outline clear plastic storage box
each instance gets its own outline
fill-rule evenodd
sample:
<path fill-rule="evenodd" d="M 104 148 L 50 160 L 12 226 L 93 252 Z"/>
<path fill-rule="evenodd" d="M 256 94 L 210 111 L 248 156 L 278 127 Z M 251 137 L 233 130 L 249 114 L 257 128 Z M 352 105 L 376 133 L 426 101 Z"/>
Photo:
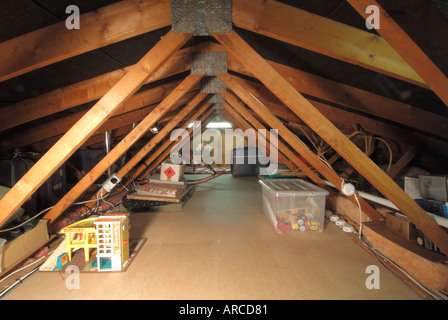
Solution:
<path fill-rule="evenodd" d="M 329 192 L 303 180 L 297 179 L 268 179 L 258 181 L 262 185 L 263 205 L 263 209 L 266 215 L 278 232 L 291 231 L 295 232 L 314 231 L 322 231 L 324 226 L 326 196 L 330 193 Z"/>

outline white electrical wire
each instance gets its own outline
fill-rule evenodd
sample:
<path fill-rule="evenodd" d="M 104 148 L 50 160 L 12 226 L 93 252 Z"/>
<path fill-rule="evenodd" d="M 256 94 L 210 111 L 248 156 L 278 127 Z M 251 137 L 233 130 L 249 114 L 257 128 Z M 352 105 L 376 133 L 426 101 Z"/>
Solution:
<path fill-rule="evenodd" d="M 357 193 L 353 185 L 351 184 L 345 184 L 344 178 L 343 180 L 342 178 L 341 185 L 341 190 L 346 196 L 350 196 L 353 195 L 357 203 L 359 210 L 359 226 L 360 224 L 359 233 L 359 237 L 360 241 L 362 237 L 362 229 L 363 225 L 362 218 L 362 211 L 360 203 L 358 198 Z"/>
<path fill-rule="evenodd" d="M 396 264 L 380 251 L 374 247 L 369 243 L 362 238 L 362 229 L 363 225 L 362 220 L 362 211 L 360 203 L 356 191 L 353 194 L 358 205 L 360 215 L 359 218 L 360 229 L 359 230 L 359 239 L 364 245 L 368 246 L 371 250 L 379 255 L 386 261 L 386 260 L 408 277 L 414 283 L 427 293 L 436 299 L 441 300 L 448 300 L 448 298 L 440 293 L 429 289 L 425 287 L 416 280 L 402 268 Z M 341 190 L 344 190 L 345 183 L 343 179 L 341 185 Z M 328 181 L 327 184 L 332 185 Z"/>
<path fill-rule="evenodd" d="M 385 261 L 387 261 L 406 276 L 407 276 L 410 281 L 411 281 L 421 289 L 434 298 L 438 300 L 448 300 L 448 298 L 444 295 L 436 291 L 427 288 L 418 281 L 408 273 L 402 268 L 391 260 L 384 254 L 370 243 L 367 241 L 360 241 L 371 250 L 378 255 Z"/>
<path fill-rule="evenodd" d="M 358 205 L 359 211 L 359 222 L 360 226 L 359 231 L 359 238 L 361 241 L 362 235 L 362 230 L 363 226 L 362 217 L 362 211 L 360 203 L 356 193 L 355 191 L 354 196 L 356 201 Z"/>
<path fill-rule="evenodd" d="M 13 272 L 5 277 L 1 279 L 0 278 L 0 283 L 2 282 L 11 276 L 33 265 L 37 263 L 48 256 L 54 252 L 52 251 L 43 256 L 37 260 Z"/>
<path fill-rule="evenodd" d="M 28 273 L 19 279 L 17 279 L 15 283 L 12 284 L 4 290 L 5 291 L 0 292 L 0 299 L 1 299 L 5 296 L 11 291 L 19 284 L 20 284 L 26 279 L 35 273 L 39 270 L 39 267 L 36 267 Z M 33 265 L 37 263 L 41 260 L 47 257 L 53 253 L 55 251 L 51 251 L 43 256 L 37 260 L 13 272 L 2 279 L 1 278 L 0 283 L 2 282 L 11 276 Z"/>
<path fill-rule="evenodd" d="M 103 197 L 102 192 L 103 188 L 101 191 L 100 189 L 101 194 L 101 198 L 98 197 L 98 195 L 99 191 L 96 195 L 96 199 L 94 200 L 88 200 L 75 203 L 71 204 L 74 205 L 79 205 L 94 202 L 96 202 L 96 206 L 95 210 L 88 210 L 86 214 L 91 211 L 94 212 L 98 209 L 99 205 L 99 201 L 104 201 L 113 207 L 115 206 L 105 200 L 106 197 L 110 195 L 107 192 Z M 41 211 L 32 217 L 20 224 L 16 226 L 6 229 L 4 229 L 0 230 L 0 233 L 10 231 L 18 228 L 22 226 L 28 222 L 29 221 L 34 219 L 44 213 L 55 207 L 51 206 Z"/>

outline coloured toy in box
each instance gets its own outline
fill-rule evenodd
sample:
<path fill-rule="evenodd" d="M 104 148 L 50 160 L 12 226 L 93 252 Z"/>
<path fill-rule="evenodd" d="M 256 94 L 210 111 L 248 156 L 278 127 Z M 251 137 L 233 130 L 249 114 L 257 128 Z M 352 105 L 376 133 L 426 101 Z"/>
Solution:
<path fill-rule="evenodd" d="M 301 179 L 270 179 L 268 180 L 260 180 L 259 182 L 262 186 L 263 204 L 263 208 L 266 215 L 278 232 L 291 231 L 297 232 L 312 231 L 322 231 L 324 226 L 326 196 L 329 192 Z"/>

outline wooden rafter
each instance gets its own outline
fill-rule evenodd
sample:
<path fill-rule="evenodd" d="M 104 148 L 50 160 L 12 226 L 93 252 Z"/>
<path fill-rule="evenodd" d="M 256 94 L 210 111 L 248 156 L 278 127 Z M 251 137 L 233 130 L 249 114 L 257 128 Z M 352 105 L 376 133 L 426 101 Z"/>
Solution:
<path fill-rule="evenodd" d="M 191 74 L 183 81 L 149 114 L 116 146 L 86 175 L 43 217 L 52 222 L 70 206 L 74 202 L 110 167 L 136 142 L 165 114 L 169 111 L 169 109 L 199 81 L 202 75 L 197 75 Z"/>
<path fill-rule="evenodd" d="M 171 25 L 171 17 L 170 2 L 166 0 L 144 0 L 140 1 L 122 1 L 79 16 L 81 29 L 67 29 L 64 21 L 35 31 L 10 40 L 0 44 L 0 52 L 2 52 L 2 59 L 0 63 L 0 82 L 65 59 L 114 43 Z"/>
<path fill-rule="evenodd" d="M 428 1 L 420 1 L 385 0 L 381 1 L 373 0 L 348 0 L 352 7 L 359 12 L 362 16 L 367 18 L 366 8 L 371 5 L 376 6 L 380 11 L 380 27 L 378 31 L 384 38 L 404 59 L 439 97 L 448 107 L 448 75 L 443 72 L 440 68 L 428 55 L 424 50 L 430 48 L 420 48 L 408 33 L 395 20 L 393 14 L 388 14 L 387 7 L 399 8 L 403 9 L 411 4 L 420 3 L 427 7 L 433 5 Z M 440 38 L 436 34 L 441 33 L 445 34 L 448 27 L 448 22 L 442 16 L 440 19 L 439 30 L 433 30 L 429 33 L 425 32 L 427 24 L 432 22 L 426 20 L 429 18 L 434 20 L 434 16 L 428 17 L 426 15 L 424 21 L 420 15 L 417 14 L 412 16 L 412 24 L 416 25 L 421 29 L 420 33 L 426 37 L 430 35 L 431 39 L 441 42 L 446 52 L 446 37 Z M 447 65 L 445 56 L 444 65 L 445 69 Z"/>
<path fill-rule="evenodd" d="M 242 117 L 239 113 L 234 110 L 227 103 L 227 107 L 223 104 L 224 109 L 223 110 L 223 118 L 224 118 L 238 128 L 244 131 L 251 130 L 255 129 L 251 124 Z M 244 139 L 250 147 L 262 148 L 266 150 L 266 154 L 272 155 L 270 145 L 268 142 L 269 141 L 267 137 L 265 137 L 261 141 L 257 135 L 255 138 L 256 141 L 252 141 L 248 136 L 243 136 Z M 278 159 L 277 163 L 281 163 L 287 166 L 291 171 L 295 171 L 295 170 L 291 163 L 282 153 L 277 150 L 278 154 Z"/>
<path fill-rule="evenodd" d="M 203 95 L 199 93 L 181 111 L 155 136 L 138 151 L 116 174 L 120 179 L 123 179 L 127 173 L 133 169 L 163 138 L 181 121 L 191 112 L 204 97 Z M 93 208 L 96 202 L 92 201 L 87 203 L 81 208 L 76 211 L 81 215 L 85 214 Z M 65 206 L 55 212 L 49 212 L 48 215 L 51 221 L 55 220 L 65 208 Z M 151 122 L 157 121 L 158 115 L 151 114 Z M 114 192 L 119 192 L 125 188 L 122 186 L 118 186 Z M 89 171 L 90 179 L 90 184 L 91 186 L 95 179 L 90 176 L 93 174 Z M 95 200 L 98 192 L 96 189 L 95 195 L 89 200 Z M 201 110 L 204 110 L 202 106 Z"/>
<path fill-rule="evenodd" d="M 226 102 L 221 102 L 222 107 L 223 106 L 225 114 L 230 120 L 230 122 L 235 124 L 241 129 L 245 131 L 250 130 L 267 129 L 262 126 L 255 127 L 236 110 Z M 271 135 L 267 134 L 264 136 L 264 140 L 260 140 L 256 136 L 257 142 L 253 147 L 260 147 L 266 151 L 266 155 L 272 155 L 273 150 L 268 142 L 270 142 L 270 136 Z M 281 163 L 287 166 L 291 171 L 296 171 L 292 164 L 280 150 L 276 149 L 278 159 L 278 163 Z M 246 135 L 244 137 L 246 141 L 250 142 L 250 140 Z M 269 157 L 271 162 L 274 160 Z"/>
<path fill-rule="evenodd" d="M 210 105 L 208 102 L 199 107 L 197 111 L 192 114 L 188 121 L 178 128 L 181 129 L 186 130 L 190 122 L 194 121 L 200 117 L 200 115 L 204 113 Z M 125 181 L 125 185 L 127 185 L 136 179 L 153 161 L 146 159 L 132 174 L 130 178 Z M 167 150 L 171 143 L 171 136 L 170 139 L 164 142 L 157 150 L 161 152 Z M 210 110 L 205 113 L 205 117 L 209 116 L 214 110 Z M 173 135 L 172 139 L 177 139 L 179 135 Z M 145 154 L 147 154 L 153 150 L 151 150 Z"/>
<path fill-rule="evenodd" d="M 311 96 L 322 100 L 349 108 L 357 112 L 361 112 L 367 115 L 372 115 L 377 119 L 381 118 L 389 122 L 394 122 L 404 126 L 426 132 L 432 135 L 444 138 L 448 138 L 448 124 L 447 117 L 388 98 L 360 89 L 332 80 L 321 77 L 299 70 L 271 61 L 266 61 L 278 72 L 297 90 L 303 94 Z M 230 70 L 249 76 L 253 75 L 234 57 L 229 54 L 229 62 L 228 66 Z"/>
<path fill-rule="evenodd" d="M 448 152 L 445 151 L 448 146 L 447 142 L 435 138 L 431 136 L 427 136 L 421 133 L 386 122 L 378 121 L 372 121 L 372 119 L 364 115 L 357 114 L 343 109 L 333 107 L 324 103 L 312 100 L 312 103 L 314 107 L 333 123 L 343 128 L 350 128 L 350 132 L 345 133 L 352 133 L 354 123 L 359 125 L 363 130 L 370 133 L 375 136 L 384 138 L 392 144 L 394 154 L 399 156 L 403 151 L 411 148 L 418 141 L 427 150 L 436 150 L 438 155 L 448 156 Z M 252 92 L 254 96 L 261 100 L 277 117 L 287 122 L 302 123 L 301 119 L 274 96 L 275 100 L 272 99 L 272 93 L 268 90 L 264 86 L 245 79 L 239 78 L 246 88 Z"/>
<path fill-rule="evenodd" d="M 186 118 L 205 98 L 206 94 L 202 93 L 198 93 L 189 103 L 178 112 L 176 116 L 167 123 L 145 146 L 141 148 L 133 158 L 122 168 L 116 173 L 121 179 L 132 169 L 150 152 L 166 137 L 168 137 L 178 124 Z M 199 108 L 199 112 L 203 112 L 209 107 L 210 103 L 206 103 L 201 107 Z"/>
<path fill-rule="evenodd" d="M 400 172 L 402 170 L 415 158 L 420 151 L 421 150 L 421 146 L 417 145 L 415 145 L 405 153 L 403 155 L 391 168 L 388 172 L 388 174 L 391 178 L 395 178 Z"/>
<path fill-rule="evenodd" d="M 431 218 L 382 170 L 372 161 L 326 118 L 306 99 L 295 89 L 273 68 L 239 36 L 234 32 L 230 34 L 214 34 L 213 36 L 249 70 L 287 106 L 321 137 L 375 187 L 379 191 L 393 203 L 445 253 L 448 253 L 448 234 Z M 232 84 L 227 80 L 226 84 L 230 87 Z"/>
<path fill-rule="evenodd" d="M 260 123 L 244 106 L 232 92 L 226 92 L 221 94 L 226 101 L 229 102 L 229 106 L 223 105 L 227 110 L 234 118 L 238 119 L 238 114 L 240 114 L 242 119 L 239 119 L 241 124 L 242 123 L 247 120 L 248 124 L 257 129 L 268 129 Z M 291 162 L 299 168 L 313 181 L 317 184 L 323 186 L 325 185 L 324 181 L 316 174 L 290 150 L 288 146 L 287 146 L 280 141 L 278 141 L 278 148 L 280 152 L 286 156 L 289 160 Z M 293 168 L 292 171 L 296 171 Z"/>
<path fill-rule="evenodd" d="M 270 61 L 269 62 L 291 85 L 302 93 L 333 103 L 380 118 L 391 121 L 443 138 L 448 138 L 448 124 L 446 117 L 359 89 Z M 0 131 L 11 127 L 80 105 L 90 102 L 101 97 L 126 73 L 130 67 L 112 72 L 62 88 L 22 102 L 3 108 L 2 113 L 3 120 L 0 124 Z M 210 42 L 204 43 L 180 50 L 161 68 L 149 78 L 147 83 L 188 70 L 190 66 L 190 53 L 198 51 L 223 51 L 224 49 L 221 45 Z M 228 68 L 233 71 L 250 76 L 253 76 L 239 61 L 229 54 L 228 61 Z M 28 139 L 18 139 L 21 145 Z M 5 143 L 2 147 L 7 147 L 8 142 L 4 140 L 0 144 Z M 20 146 L 9 142 L 9 145 L 16 147 Z M 406 117 L 401 116 L 406 113 Z"/>
<path fill-rule="evenodd" d="M 115 112 L 138 90 L 152 73 L 156 70 L 178 50 L 182 46 L 191 38 L 192 34 L 176 34 L 169 32 L 105 95 L 29 170 L 11 189 L 0 201 L 0 225 L 2 225 L 67 159 Z"/>
<path fill-rule="evenodd" d="M 218 75 L 218 77 L 226 83 L 227 87 L 231 90 L 262 119 L 273 129 L 277 129 L 280 136 L 300 155 L 314 168 L 324 176 L 329 181 L 335 186 L 340 189 L 343 181 L 339 176 L 322 161 L 294 134 L 279 121 L 263 104 L 241 85 L 237 78 L 229 75 Z M 362 199 L 360 199 L 363 211 L 373 220 L 379 220 L 383 217 L 367 203 Z M 357 201 L 353 195 L 347 198 L 349 198 L 352 202 L 357 203 Z"/>
<path fill-rule="evenodd" d="M 124 125 L 132 123 L 137 121 L 154 109 L 155 105 L 164 99 L 172 89 L 173 90 L 181 81 L 176 81 L 171 83 L 150 89 L 134 95 L 105 123 L 94 133 L 109 131 Z M 0 149 L 20 148 L 55 136 L 59 136 L 66 133 L 75 123 L 85 115 L 89 111 L 83 111 L 62 118 L 38 125 L 26 130 L 19 131 L 0 140 Z M 183 99 L 180 103 L 184 103 Z"/>
<path fill-rule="evenodd" d="M 130 66 L 125 68 L 117 70 L 58 89 L 49 92 L 14 104 L 2 109 L 2 116 L 3 120 L 0 124 L 0 131 L 2 131 L 40 118 L 100 99 L 105 94 L 134 66 Z M 222 46 L 208 42 L 203 44 L 193 46 L 179 50 L 162 66 L 151 75 L 144 84 L 151 83 L 190 70 L 190 56 L 192 52 L 205 50 L 209 51 L 218 50 L 222 50 Z M 171 89 L 166 90 L 171 92 Z"/>
<path fill-rule="evenodd" d="M 185 145 L 191 143 L 191 139 L 193 139 L 197 133 L 193 128 L 189 128 L 187 131 L 189 135 L 190 139 L 173 142 L 171 139 L 164 142 L 163 145 L 154 152 L 146 159 L 144 164 L 128 179 L 127 183 L 128 183 L 136 179 L 144 179 L 158 166 L 166 159 L 170 156 L 171 151 L 177 151 Z M 216 116 L 216 112 L 212 107 L 197 120 L 202 124 L 206 124 L 202 127 L 202 131 L 206 130 L 206 125 Z M 186 129 L 186 125 L 181 128 Z M 172 137 L 175 138 L 180 138 L 178 137 Z"/>
<path fill-rule="evenodd" d="M 305 11 L 276 1 L 268 0 L 238 0 L 233 2 L 233 20 L 236 26 L 258 33 L 344 61 L 395 77 L 421 86 L 426 86 L 421 78 L 384 39 L 367 32 Z"/>

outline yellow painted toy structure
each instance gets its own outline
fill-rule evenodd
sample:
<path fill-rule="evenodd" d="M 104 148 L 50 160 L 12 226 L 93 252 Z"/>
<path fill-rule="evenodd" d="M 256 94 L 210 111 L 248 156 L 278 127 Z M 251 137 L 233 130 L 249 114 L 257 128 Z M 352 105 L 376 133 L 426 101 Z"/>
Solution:
<path fill-rule="evenodd" d="M 98 271 L 120 271 L 124 269 L 129 259 L 129 231 L 130 227 L 129 214 L 110 214 L 102 216 L 94 222 L 97 230 L 97 263 Z"/>
<path fill-rule="evenodd" d="M 130 222 L 128 213 L 118 213 L 116 214 L 108 214 L 98 217 L 88 218 L 74 223 L 62 229 L 61 232 L 65 234 L 66 240 L 65 248 L 68 254 L 69 261 L 72 261 L 72 253 L 74 249 L 80 248 L 84 249 L 85 261 L 89 261 L 90 257 L 90 248 L 98 249 L 96 254 L 98 271 L 120 271 L 124 269 L 129 259 L 129 236 Z"/>
<path fill-rule="evenodd" d="M 79 221 L 67 226 L 60 231 L 65 234 L 66 241 L 66 245 L 65 245 L 68 256 L 69 261 L 71 261 L 73 249 L 84 248 L 85 261 L 88 261 L 90 258 L 90 248 L 97 248 L 96 233 L 97 232 L 94 223 L 99 217 L 92 217 L 94 218 L 89 218 Z"/>

